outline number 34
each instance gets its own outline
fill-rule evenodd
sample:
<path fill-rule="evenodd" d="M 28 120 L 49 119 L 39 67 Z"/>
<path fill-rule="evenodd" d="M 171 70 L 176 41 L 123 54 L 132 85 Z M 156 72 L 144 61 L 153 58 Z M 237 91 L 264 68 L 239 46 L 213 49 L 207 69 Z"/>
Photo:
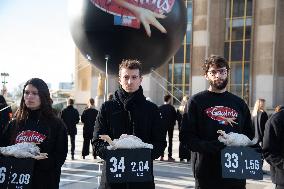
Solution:
<path fill-rule="evenodd" d="M 118 163 L 118 159 L 116 157 L 112 157 L 110 160 L 110 161 L 113 165 L 114 166 L 110 168 L 110 171 L 113 173 L 117 172 L 120 168 L 121 172 L 124 172 L 125 168 L 124 161 L 124 157 L 121 157 L 120 161 L 119 159 L 119 163 Z"/>

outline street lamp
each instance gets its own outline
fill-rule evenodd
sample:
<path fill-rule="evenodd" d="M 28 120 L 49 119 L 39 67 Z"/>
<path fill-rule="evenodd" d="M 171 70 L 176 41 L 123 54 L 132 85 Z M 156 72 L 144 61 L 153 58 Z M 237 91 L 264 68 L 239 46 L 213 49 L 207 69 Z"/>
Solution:
<path fill-rule="evenodd" d="M 106 75 L 105 80 L 105 90 L 104 101 L 108 100 L 107 99 L 108 91 L 108 61 L 110 57 L 109 55 L 105 55 L 105 61 L 106 65 L 105 72 Z"/>

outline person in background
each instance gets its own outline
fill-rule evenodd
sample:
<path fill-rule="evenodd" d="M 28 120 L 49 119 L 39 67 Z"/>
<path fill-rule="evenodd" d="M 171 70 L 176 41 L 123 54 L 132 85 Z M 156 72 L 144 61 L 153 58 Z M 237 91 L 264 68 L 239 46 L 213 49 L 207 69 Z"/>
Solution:
<path fill-rule="evenodd" d="M 270 165 L 271 178 L 273 183 L 275 184 L 275 189 L 284 189 L 284 135 L 284 109 L 282 108 L 277 112 L 272 115 L 266 123 L 264 132 L 262 149 L 263 151 L 263 155 L 265 159 Z"/>
<path fill-rule="evenodd" d="M 181 130 L 181 128 L 183 116 L 185 107 L 189 99 L 188 95 L 184 96 L 180 105 L 177 110 L 177 114 L 178 128 L 180 132 Z M 185 159 L 188 163 L 190 160 L 191 156 L 190 151 L 188 145 L 184 144 L 180 141 L 179 148 L 179 154 L 180 162 L 183 162 Z M 180 139 L 180 136 L 179 137 Z"/>
<path fill-rule="evenodd" d="M 138 136 L 142 141 L 153 145 L 153 150 L 151 151 L 152 159 L 158 158 L 164 151 L 166 144 L 162 127 L 160 123 L 161 118 L 160 117 L 158 108 L 154 103 L 147 101 L 143 94 L 143 90 L 141 86 L 142 78 L 142 70 L 141 63 L 136 60 L 131 60 L 123 60 L 119 66 L 119 89 L 115 91 L 113 100 L 104 102 L 101 107 L 96 120 L 94 136 L 92 143 L 97 155 L 104 159 L 108 144 L 99 137 L 102 135 L 108 135 L 112 140 L 117 139 L 123 134 Z M 99 188 L 102 189 L 155 189 L 154 179 L 148 182 L 109 183 L 106 179 L 105 165 L 102 173 L 101 182 Z"/>
<path fill-rule="evenodd" d="M 7 103 L 3 95 L 0 95 L 0 134 L 1 134 L 3 130 L 9 122 L 11 120 L 12 116 L 12 110 L 11 108 Z"/>
<path fill-rule="evenodd" d="M 279 111 L 284 109 L 284 106 L 283 105 L 279 105 L 275 107 L 274 111 L 275 113 L 279 112 Z"/>
<path fill-rule="evenodd" d="M 67 127 L 67 131 L 69 136 L 70 136 L 71 148 L 71 159 L 74 160 L 75 146 L 75 137 L 77 134 L 77 129 L 76 124 L 78 124 L 80 119 L 78 110 L 75 108 L 74 107 L 74 99 L 69 98 L 67 102 L 67 107 L 62 110 L 61 115 L 61 119 L 63 120 Z"/>
<path fill-rule="evenodd" d="M 98 110 L 96 110 L 94 104 L 95 102 L 93 98 L 90 98 L 89 100 L 89 104 L 88 108 L 84 110 L 81 116 L 81 122 L 84 124 L 83 129 L 83 139 L 84 137 L 82 152 L 82 157 L 84 160 L 86 155 L 87 157 L 89 154 L 90 143 L 92 138 L 93 138 L 93 135 L 95 123 L 98 112 Z M 96 155 L 94 149 L 93 151 L 93 155 L 94 159 L 96 159 Z"/>
<path fill-rule="evenodd" d="M 177 113 L 175 109 L 171 104 L 172 99 L 171 95 L 168 95 L 168 94 L 164 96 L 164 104 L 158 107 L 162 117 L 162 124 L 168 136 L 168 161 L 175 161 L 175 160 L 172 156 L 172 147 L 174 127 L 176 123 L 177 117 Z M 164 160 L 164 156 L 163 154 L 160 158 L 161 162 L 162 161 Z"/>
<path fill-rule="evenodd" d="M 109 93 L 107 98 L 108 100 L 112 100 L 113 98 L 113 93 Z"/>
<path fill-rule="evenodd" d="M 2 146 L 6 146 L 26 142 L 34 143 L 38 144 L 41 153 L 48 153 L 48 159 L 35 160 L 32 185 L 32 189 L 58 189 L 60 180 L 61 168 L 66 158 L 68 150 L 67 135 L 66 127 L 60 118 L 55 115 L 52 110 L 52 102 L 47 84 L 42 79 L 36 78 L 32 78 L 25 83 L 18 112 L 15 119 L 10 122 L 1 137 L 0 136 Z"/>
<path fill-rule="evenodd" d="M 186 106 L 184 117 L 185 120 L 182 124 L 180 136 L 181 142 L 188 145 L 191 151 L 191 165 L 193 170 L 193 174 L 195 178 L 195 189 L 246 189 L 246 179 L 234 179 L 222 178 L 221 163 L 221 151 L 226 145 L 218 140 L 218 130 L 222 130 L 227 133 L 231 132 L 243 134 L 252 139 L 254 135 L 251 123 L 251 118 L 250 111 L 244 100 L 226 90 L 226 88 L 228 81 L 229 66 L 226 59 L 218 55 L 212 55 L 206 59 L 203 65 L 205 79 L 209 82 L 209 86 L 208 90 L 200 92 L 191 97 Z"/>
<path fill-rule="evenodd" d="M 256 100 L 253 111 L 252 112 L 252 121 L 253 127 L 255 131 L 255 138 L 257 138 L 258 143 L 262 146 L 263 137 L 266 121 L 268 120 L 268 116 L 265 110 L 265 99 L 259 99 L 257 100 Z"/>

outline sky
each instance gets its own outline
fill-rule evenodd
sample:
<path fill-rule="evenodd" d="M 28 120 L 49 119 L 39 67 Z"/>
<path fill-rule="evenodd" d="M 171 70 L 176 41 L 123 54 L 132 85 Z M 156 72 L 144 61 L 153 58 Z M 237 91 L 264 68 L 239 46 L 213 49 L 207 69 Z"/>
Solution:
<path fill-rule="evenodd" d="M 22 83 L 33 77 L 37 77 L 43 79 L 46 83 L 50 83 L 52 89 L 58 89 L 58 82 L 71 82 L 73 78 L 75 69 L 75 45 L 70 34 L 68 19 L 68 0 L 0 0 L 0 73 L 6 72 L 10 75 L 5 79 L 9 82 L 6 85 L 8 92 L 11 92 Z"/>

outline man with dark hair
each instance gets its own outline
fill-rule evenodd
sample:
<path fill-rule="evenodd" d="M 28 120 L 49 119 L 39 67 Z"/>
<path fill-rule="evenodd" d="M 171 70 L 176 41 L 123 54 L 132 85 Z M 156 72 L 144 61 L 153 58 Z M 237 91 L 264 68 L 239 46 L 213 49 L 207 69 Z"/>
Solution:
<path fill-rule="evenodd" d="M 226 146 L 217 140 L 218 136 L 217 131 L 222 130 L 227 133 L 231 132 L 244 134 L 251 139 L 253 138 L 253 132 L 251 124 L 251 117 L 249 109 L 245 102 L 242 99 L 226 90 L 229 69 L 228 62 L 223 57 L 216 55 L 211 55 L 205 62 L 203 66 L 204 74 L 206 79 L 210 85 L 208 89 L 192 96 L 188 102 L 184 114 L 184 120 L 181 129 L 180 138 L 181 142 L 187 144 L 192 152 L 192 156 L 191 159 L 193 172 L 195 179 L 195 189 L 245 189 L 246 185 L 246 180 L 242 179 L 228 179 L 222 178 L 221 165 L 221 159 L 220 152 Z"/>
<path fill-rule="evenodd" d="M 168 135 L 168 161 L 175 161 L 174 157 L 173 159 L 172 156 L 172 143 L 173 137 L 174 127 L 176 123 L 177 117 L 177 113 L 175 109 L 171 104 L 171 95 L 168 95 L 168 94 L 164 96 L 164 104 L 159 107 L 159 110 L 161 114 L 162 118 L 162 124 L 165 130 L 166 130 L 166 134 Z M 160 159 L 162 162 L 164 159 L 164 154 L 163 154 Z"/>
<path fill-rule="evenodd" d="M 67 106 L 66 108 L 62 110 L 61 115 L 62 120 L 63 120 L 67 127 L 67 131 L 69 136 L 70 136 L 71 148 L 71 159 L 74 160 L 75 146 L 75 137 L 77 133 L 77 129 L 76 124 L 79 123 L 80 118 L 79 117 L 79 113 L 77 109 L 73 107 L 74 103 L 74 99 L 70 98 L 69 98 L 67 102 Z"/>
<path fill-rule="evenodd" d="M 270 164 L 271 176 L 272 181 L 275 185 L 275 189 L 284 189 L 284 179 L 283 181 L 284 175 L 284 109 L 282 108 L 277 112 L 273 114 L 267 122 L 265 126 L 263 141 L 263 155 L 267 162 Z"/>
<path fill-rule="evenodd" d="M 82 152 L 82 157 L 84 160 L 86 155 L 87 157 L 89 154 L 90 143 L 92 138 L 93 138 L 93 135 L 95 123 L 98 112 L 95 108 L 94 104 L 95 102 L 93 98 L 90 98 L 89 101 L 89 106 L 83 112 L 81 116 L 81 122 L 84 124 L 83 129 L 83 139 L 84 137 Z M 94 159 L 96 159 L 96 155 L 93 149 L 93 155 Z"/>
<path fill-rule="evenodd" d="M 119 67 L 119 89 L 115 91 L 113 99 L 102 104 L 96 121 L 93 142 L 93 147 L 95 148 L 97 155 L 104 159 L 107 145 L 109 145 L 100 138 L 101 135 L 108 135 L 112 140 L 117 139 L 123 134 L 134 135 L 140 138 L 143 142 L 148 143 L 153 145 L 153 150 L 151 151 L 152 159 L 158 158 L 163 152 L 166 146 L 166 143 L 162 127 L 160 123 L 160 117 L 158 107 L 153 103 L 147 100 L 143 94 L 143 90 L 141 86 L 142 79 L 141 72 L 142 70 L 140 61 L 134 60 L 123 60 Z M 155 189 L 154 179 L 148 182 L 110 183 L 106 180 L 106 172 L 103 171 L 101 179 L 100 188 L 117 189 L 115 188 L 124 189 Z"/>

